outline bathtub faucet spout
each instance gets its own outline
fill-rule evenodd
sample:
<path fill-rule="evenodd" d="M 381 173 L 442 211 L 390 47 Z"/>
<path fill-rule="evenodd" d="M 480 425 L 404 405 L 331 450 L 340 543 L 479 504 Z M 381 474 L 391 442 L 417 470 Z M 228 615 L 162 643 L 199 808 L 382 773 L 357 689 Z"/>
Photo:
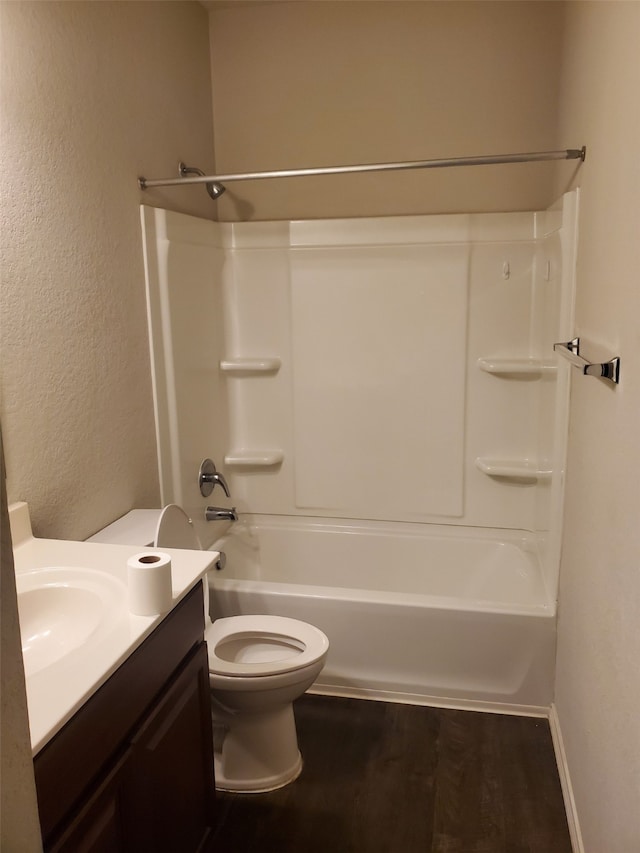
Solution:
<path fill-rule="evenodd" d="M 238 516 L 235 507 L 229 509 L 220 507 L 207 507 L 205 513 L 205 519 L 208 521 L 217 521 L 226 520 L 234 522 L 238 520 Z"/>

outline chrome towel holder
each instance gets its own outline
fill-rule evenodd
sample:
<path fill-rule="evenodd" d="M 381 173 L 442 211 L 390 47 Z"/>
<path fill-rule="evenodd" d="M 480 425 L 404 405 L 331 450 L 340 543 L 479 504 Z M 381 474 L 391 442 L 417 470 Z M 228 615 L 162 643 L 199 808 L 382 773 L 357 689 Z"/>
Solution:
<path fill-rule="evenodd" d="M 555 343 L 553 349 L 569 361 L 570 363 L 579 368 L 584 375 L 594 376 L 605 379 L 615 384 L 619 384 L 620 372 L 620 358 L 616 357 L 607 362 L 599 363 L 593 363 L 588 361 L 580 355 L 580 338 L 577 337 L 568 342 L 563 342 Z"/>

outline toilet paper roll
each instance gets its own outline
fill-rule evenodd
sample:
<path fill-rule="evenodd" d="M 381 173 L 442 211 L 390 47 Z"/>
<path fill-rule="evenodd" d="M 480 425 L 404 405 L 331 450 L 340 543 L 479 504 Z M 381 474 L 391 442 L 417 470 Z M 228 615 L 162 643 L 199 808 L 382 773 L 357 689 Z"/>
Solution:
<path fill-rule="evenodd" d="M 172 606 L 172 593 L 171 560 L 169 555 L 159 552 L 146 552 L 132 556 L 127 562 L 128 591 L 129 611 L 135 615 L 152 616 L 168 612 Z"/>

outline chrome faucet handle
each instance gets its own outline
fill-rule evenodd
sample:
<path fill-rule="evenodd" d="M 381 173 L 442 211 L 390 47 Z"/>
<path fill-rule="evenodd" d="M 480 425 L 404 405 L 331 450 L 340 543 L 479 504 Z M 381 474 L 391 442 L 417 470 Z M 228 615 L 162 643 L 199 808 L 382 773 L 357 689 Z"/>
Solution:
<path fill-rule="evenodd" d="M 227 497 L 230 497 L 230 491 L 226 480 L 222 474 L 217 471 L 214 463 L 211 459 L 207 458 L 202 461 L 199 471 L 198 483 L 202 497 L 208 497 L 212 492 L 216 485 L 220 485 L 223 489 Z"/>

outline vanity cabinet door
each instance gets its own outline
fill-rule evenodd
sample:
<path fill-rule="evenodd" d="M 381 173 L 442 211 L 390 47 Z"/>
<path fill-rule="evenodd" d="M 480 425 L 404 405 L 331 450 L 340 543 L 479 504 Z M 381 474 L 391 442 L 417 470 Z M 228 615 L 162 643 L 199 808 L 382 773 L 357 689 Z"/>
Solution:
<path fill-rule="evenodd" d="M 212 755 L 212 733 L 208 663 L 206 644 L 202 643 L 189 657 L 132 740 L 129 781 L 131 805 L 135 805 L 135 822 L 131 827 L 129 848 L 137 853 L 190 853 L 207 849 L 213 832 L 215 791 Z"/>
<path fill-rule="evenodd" d="M 128 780 L 132 750 L 128 749 L 85 803 L 58 840 L 51 846 L 46 848 L 49 853 L 124 853 L 130 849 L 127 843 L 128 830 L 127 821 L 129 784 Z"/>
<path fill-rule="evenodd" d="M 213 831 L 214 804 L 213 753 L 207 647 L 203 640 L 203 606 L 202 583 L 197 585 L 39 753 L 34 761 L 44 853 L 187 853 L 208 851 Z"/>

